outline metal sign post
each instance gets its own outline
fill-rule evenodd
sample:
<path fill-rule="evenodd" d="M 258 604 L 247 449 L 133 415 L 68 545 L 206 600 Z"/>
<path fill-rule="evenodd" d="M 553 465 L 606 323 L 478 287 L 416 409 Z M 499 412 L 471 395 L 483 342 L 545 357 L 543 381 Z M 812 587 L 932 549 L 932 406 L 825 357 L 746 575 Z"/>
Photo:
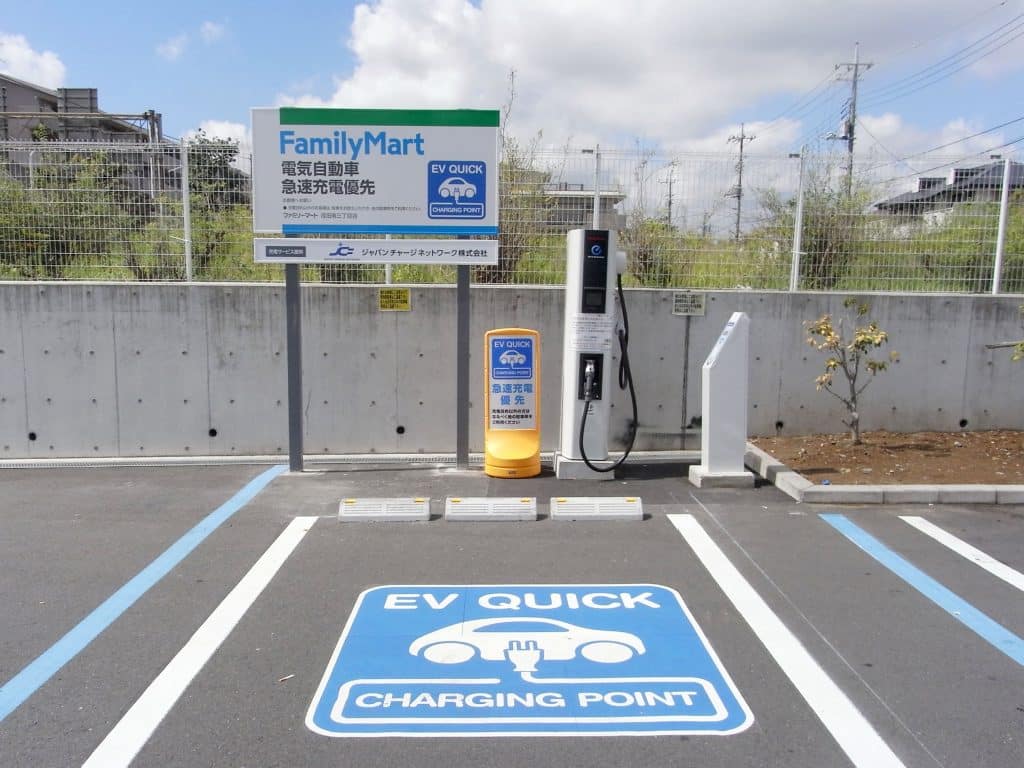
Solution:
<path fill-rule="evenodd" d="M 302 407 L 301 297 L 299 268 L 298 264 L 285 264 L 286 331 L 286 346 L 288 377 L 289 456 L 289 467 L 291 472 L 303 472 L 303 441 L 304 431 Z"/>

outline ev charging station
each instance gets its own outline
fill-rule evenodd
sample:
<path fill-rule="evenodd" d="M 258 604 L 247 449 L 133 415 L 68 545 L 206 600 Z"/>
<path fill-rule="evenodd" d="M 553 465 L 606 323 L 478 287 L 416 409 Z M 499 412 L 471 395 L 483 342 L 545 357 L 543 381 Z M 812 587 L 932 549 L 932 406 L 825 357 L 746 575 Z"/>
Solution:
<path fill-rule="evenodd" d="M 565 312 L 563 348 L 560 437 L 553 464 L 558 479 L 614 479 L 614 470 L 629 455 L 636 432 L 636 400 L 628 358 L 628 320 L 621 287 L 621 275 L 626 269 L 626 253 L 618 251 L 615 232 L 596 229 L 573 229 L 567 234 Z M 633 406 L 632 429 L 627 449 L 622 457 L 608 465 L 608 435 L 610 423 L 613 343 L 617 337 L 620 345 L 619 387 L 629 389 Z M 621 309 L 621 324 L 617 307 L 616 288 Z"/>

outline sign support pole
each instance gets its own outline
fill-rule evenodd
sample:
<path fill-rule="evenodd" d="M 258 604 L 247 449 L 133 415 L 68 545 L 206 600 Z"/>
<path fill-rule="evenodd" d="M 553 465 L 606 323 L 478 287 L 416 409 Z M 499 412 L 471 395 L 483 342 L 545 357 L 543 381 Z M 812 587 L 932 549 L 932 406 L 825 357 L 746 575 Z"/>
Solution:
<path fill-rule="evenodd" d="M 457 364 L 456 401 L 456 467 L 460 470 L 468 469 L 469 461 L 469 351 L 470 269 L 468 265 L 458 265 L 457 270 L 457 330 L 456 353 Z"/>
<path fill-rule="evenodd" d="M 286 336 L 286 349 L 288 373 L 289 464 L 290 472 L 303 472 L 303 431 L 302 392 L 301 307 L 299 264 L 285 264 Z"/>

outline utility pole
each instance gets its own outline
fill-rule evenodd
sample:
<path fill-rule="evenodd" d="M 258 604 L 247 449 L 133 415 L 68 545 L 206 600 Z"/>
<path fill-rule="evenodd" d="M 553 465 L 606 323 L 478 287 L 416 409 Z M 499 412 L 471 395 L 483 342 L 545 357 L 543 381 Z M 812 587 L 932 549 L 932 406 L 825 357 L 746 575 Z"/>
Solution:
<path fill-rule="evenodd" d="M 667 204 L 667 214 L 666 221 L 670 228 L 672 224 L 673 187 L 674 183 L 674 175 L 676 164 L 675 160 L 670 164 L 668 180 L 661 182 L 668 185 Z"/>
<path fill-rule="evenodd" d="M 743 187 L 744 148 L 745 142 L 752 141 L 757 137 L 745 133 L 745 125 L 741 122 L 741 130 L 739 136 L 733 135 L 728 138 L 728 143 L 735 142 L 739 144 L 739 159 L 737 165 L 738 181 L 737 185 L 732 192 L 728 193 L 727 196 L 735 197 L 737 202 L 736 206 L 735 239 L 738 241 L 740 237 L 740 228 Z"/>
<path fill-rule="evenodd" d="M 847 117 L 844 123 L 843 135 L 834 135 L 830 137 L 839 140 L 845 140 L 847 144 L 847 166 L 846 191 L 848 197 L 852 195 L 853 159 L 857 113 L 857 96 L 860 73 L 872 67 L 874 63 L 861 63 L 859 59 L 859 41 L 855 46 L 854 62 L 841 63 L 834 66 L 836 70 L 843 69 L 851 81 L 851 95 Z M 846 79 L 844 76 L 838 79 Z"/>

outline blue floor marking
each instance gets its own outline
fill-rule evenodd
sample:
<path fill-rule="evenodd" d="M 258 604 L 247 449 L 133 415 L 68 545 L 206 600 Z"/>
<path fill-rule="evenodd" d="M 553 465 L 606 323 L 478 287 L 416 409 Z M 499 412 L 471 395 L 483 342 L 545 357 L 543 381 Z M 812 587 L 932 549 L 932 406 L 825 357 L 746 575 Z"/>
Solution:
<path fill-rule="evenodd" d="M 820 517 L 868 554 L 941 608 L 1019 664 L 1024 666 L 1024 641 L 916 567 L 840 514 L 821 514 Z"/>
<path fill-rule="evenodd" d="M 218 527 L 251 500 L 274 479 L 288 469 L 286 465 L 277 465 L 265 471 L 252 480 L 227 501 L 201 521 L 104 602 L 46 651 L 0 688 L 0 723 L 130 607 L 146 592 L 187 556 Z"/>

